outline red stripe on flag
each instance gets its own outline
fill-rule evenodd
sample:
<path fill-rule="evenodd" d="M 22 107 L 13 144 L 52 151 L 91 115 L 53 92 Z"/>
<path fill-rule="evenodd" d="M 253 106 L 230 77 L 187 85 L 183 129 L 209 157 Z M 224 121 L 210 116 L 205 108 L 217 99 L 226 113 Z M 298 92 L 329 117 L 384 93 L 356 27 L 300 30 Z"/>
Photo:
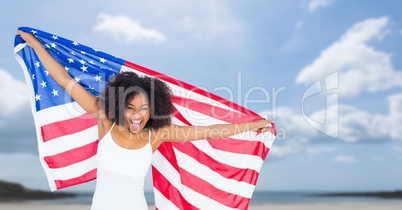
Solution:
<path fill-rule="evenodd" d="M 164 176 L 153 166 L 152 167 L 153 186 L 157 189 L 169 200 L 173 203 L 180 209 L 197 209 L 186 200 L 184 199 L 179 190 L 172 185 Z M 176 170 L 179 168 L 177 164 L 177 160 L 175 155 L 172 151 L 173 151 L 172 143 L 170 142 L 164 142 L 158 147 L 158 151 L 165 157 Z"/>
<path fill-rule="evenodd" d="M 85 160 L 92 157 L 92 156 L 96 155 L 98 144 L 98 140 L 95 141 L 90 143 L 86 145 L 79 147 L 51 156 L 45 156 L 44 159 L 50 168 L 60 168 L 68 166 Z"/>
<path fill-rule="evenodd" d="M 189 126 L 191 126 L 191 123 L 185 118 L 184 117 L 177 109 L 178 108 L 174 107 L 174 116 L 179 120 L 185 124 Z"/>
<path fill-rule="evenodd" d="M 151 76 L 153 76 L 162 80 L 163 81 L 176 85 L 180 87 L 199 94 L 205 97 L 210 98 L 236 110 L 253 117 L 260 118 L 260 116 L 256 113 L 237 104 L 223 98 L 217 95 L 184 82 L 163 74 L 142 66 L 126 61 L 124 65 L 128 67 L 139 71 Z"/>
<path fill-rule="evenodd" d="M 212 199 L 229 207 L 239 209 L 247 209 L 251 198 L 242 197 L 242 196 L 230 193 L 217 188 L 208 182 L 192 174 L 181 168 L 179 169 L 181 176 L 181 180 L 184 185 Z"/>
<path fill-rule="evenodd" d="M 199 209 L 195 207 L 184 198 L 178 189 L 173 186 L 163 175 L 162 173 L 157 170 L 154 166 L 152 166 L 152 170 L 153 182 L 155 188 L 160 192 L 171 202 L 177 207 L 180 209 Z"/>
<path fill-rule="evenodd" d="M 229 165 L 222 163 L 214 159 L 207 154 L 200 150 L 196 147 L 190 142 L 184 143 L 172 143 L 174 147 L 181 152 L 190 156 L 196 160 L 200 163 L 208 167 L 222 176 L 228 179 L 232 179 L 237 181 L 244 182 L 249 184 L 256 185 L 257 179 L 259 174 L 257 171 L 250 169 L 245 169 L 239 168 Z M 169 150 L 172 151 L 174 150 Z"/>
<path fill-rule="evenodd" d="M 238 123 L 254 121 L 263 118 L 259 117 L 251 116 L 238 112 L 222 108 L 198 101 L 192 99 L 179 97 L 180 96 L 173 96 L 172 98 L 172 102 L 178 105 L 185 107 L 189 109 L 203 114 L 207 116 L 227 122 L 232 124 L 234 123 Z"/>
<path fill-rule="evenodd" d="M 81 176 L 66 180 L 55 180 L 56 187 L 57 189 L 61 189 L 67 187 L 68 187 L 79 184 L 94 180 L 96 177 L 97 169 L 94 169 L 82 175 Z"/>
<path fill-rule="evenodd" d="M 63 136 L 79 132 L 89 128 L 93 126 L 97 125 L 97 120 L 90 114 L 86 113 L 78 117 L 76 117 L 66 120 L 64 120 L 48 124 L 41 127 L 41 134 L 44 142 Z"/>
<path fill-rule="evenodd" d="M 252 141 L 244 140 L 229 138 L 223 138 L 221 139 L 208 139 L 209 144 L 214 148 L 219 150 L 237 153 L 240 154 L 244 154 L 257 156 L 262 158 L 263 159 L 269 151 L 269 147 L 268 149 L 263 142 L 257 141 Z"/>
<path fill-rule="evenodd" d="M 206 181 L 190 173 L 183 169 L 178 166 L 176 158 L 174 158 L 173 164 L 168 157 L 174 156 L 168 151 L 173 151 L 173 148 L 169 145 L 160 150 L 158 149 L 164 157 L 168 159 L 171 164 L 180 174 L 181 183 L 186 186 L 195 191 L 220 203 L 232 208 L 247 209 L 251 198 L 247 198 L 224 191 L 215 187 Z M 158 185 L 157 189 L 169 199 L 177 205 L 176 203 L 187 202 L 182 196 L 178 190 L 172 186 L 166 179 L 157 169 L 153 167 L 153 173 L 154 186 Z M 181 209 L 188 209 L 184 207 L 177 206 Z M 169 191 L 171 186 L 173 191 Z M 178 143 L 173 143 L 176 145 Z"/>

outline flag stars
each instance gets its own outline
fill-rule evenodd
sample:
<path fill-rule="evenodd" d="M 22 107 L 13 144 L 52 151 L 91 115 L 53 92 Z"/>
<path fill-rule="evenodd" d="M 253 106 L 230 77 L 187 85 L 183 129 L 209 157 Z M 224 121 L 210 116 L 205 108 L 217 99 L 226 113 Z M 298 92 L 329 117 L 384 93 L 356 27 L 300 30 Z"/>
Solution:
<path fill-rule="evenodd" d="M 80 45 L 76 42 L 74 40 L 72 44 L 76 46 Z"/>
<path fill-rule="evenodd" d="M 35 97 L 35 101 L 37 101 L 41 100 L 41 95 L 36 94 Z"/>
<path fill-rule="evenodd" d="M 64 68 L 68 73 L 69 68 L 70 67 L 65 66 Z"/>
<path fill-rule="evenodd" d="M 85 64 L 87 62 L 82 59 L 78 61 L 82 64 Z"/>
<path fill-rule="evenodd" d="M 71 51 L 70 54 L 75 55 L 76 55 L 74 51 Z"/>
<path fill-rule="evenodd" d="M 74 79 L 76 82 L 80 82 L 80 78 L 79 77 L 75 77 Z"/>
<path fill-rule="evenodd" d="M 83 72 L 87 72 L 87 69 L 88 67 L 84 65 L 80 68 L 82 71 Z"/>
<path fill-rule="evenodd" d="M 36 34 L 38 32 L 35 30 L 31 30 L 32 34 Z"/>
<path fill-rule="evenodd" d="M 103 63 L 107 62 L 106 61 L 104 58 L 100 58 L 100 62 Z"/>
<path fill-rule="evenodd" d="M 70 62 L 68 63 L 74 63 L 74 60 L 71 58 L 66 59 Z"/>
<path fill-rule="evenodd" d="M 52 48 L 56 48 L 56 44 L 53 42 L 52 41 L 51 46 Z"/>
<path fill-rule="evenodd" d="M 101 76 L 97 75 L 94 77 L 96 81 L 101 81 Z"/>
<path fill-rule="evenodd" d="M 52 37 L 55 41 L 56 39 L 57 41 L 58 37 L 57 35 L 53 35 Z"/>
<path fill-rule="evenodd" d="M 32 80 L 35 80 L 35 74 L 32 74 Z"/>
<path fill-rule="evenodd" d="M 46 82 L 42 81 L 41 84 L 42 88 L 43 88 L 47 87 Z"/>
<path fill-rule="evenodd" d="M 36 68 L 39 68 L 40 67 L 40 63 L 41 62 L 37 61 L 35 63 Z"/>
<path fill-rule="evenodd" d="M 45 70 L 46 76 L 50 74 L 48 73 L 50 72 L 46 71 Z"/>
<path fill-rule="evenodd" d="M 86 55 L 86 52 L 84 51 L 79 52 L 84 55 Z"/>
<path fill-rule="evenodd" d="M 93 60 L 90 60 L 89 63 L 91 64 L 95 64 Z"/>
<path fill-rule="evenodd" d="M 52 93 L 54 97 L 55 96 L 58 96 L 58 90 L 53 89 Z"/>

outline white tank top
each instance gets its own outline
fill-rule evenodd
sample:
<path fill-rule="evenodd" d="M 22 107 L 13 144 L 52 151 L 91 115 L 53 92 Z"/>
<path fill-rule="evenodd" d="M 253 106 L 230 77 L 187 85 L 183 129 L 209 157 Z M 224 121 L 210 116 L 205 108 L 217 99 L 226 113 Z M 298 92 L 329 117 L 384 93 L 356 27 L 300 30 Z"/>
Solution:
<path fill-rule="evenodd" d="M 120 210 L 137 209 L 144 210 L 148 209 L 144 194 L 144 180 L 150 166 L 152 159 L 152 148 L 150 142 L 151 131 L 149 131 L 149 136 L 148 143 L 143 147 L 139 149 L 125 149 L 116 144 L 111 135 L 111 131 L 114 127 L 114 123 L 109 132 L 103 137 L 98 146 L 97 156 L 98 160 L 96 187 L 92 203 L 91 210 L 105 210 L 116 209 Z"/>

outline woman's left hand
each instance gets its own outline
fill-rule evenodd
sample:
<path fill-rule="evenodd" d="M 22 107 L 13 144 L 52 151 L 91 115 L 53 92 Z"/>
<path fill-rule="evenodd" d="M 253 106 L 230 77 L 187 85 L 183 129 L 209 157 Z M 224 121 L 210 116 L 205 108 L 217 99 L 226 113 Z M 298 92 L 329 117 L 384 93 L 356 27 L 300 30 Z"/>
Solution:
<path fill-rule="evenodd" d="M 255 122 L 257 124 L 256 126 L 257 128 L 252 131 L 258 132 L 256 133 L 258 134 L 263 133 L 271 130 L 271 123 L 274 123 L 270 120 L 260 120 Z"/>

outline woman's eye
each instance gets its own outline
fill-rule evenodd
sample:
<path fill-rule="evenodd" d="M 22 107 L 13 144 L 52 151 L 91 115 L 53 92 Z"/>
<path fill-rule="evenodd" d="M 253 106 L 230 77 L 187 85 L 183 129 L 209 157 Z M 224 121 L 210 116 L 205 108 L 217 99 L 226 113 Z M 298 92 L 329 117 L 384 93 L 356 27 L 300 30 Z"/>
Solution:
<path fill-rule="evenodd" d="M 142 108 L 141 110 L 145 111 L 149 109 L 147 108 Z"/>

